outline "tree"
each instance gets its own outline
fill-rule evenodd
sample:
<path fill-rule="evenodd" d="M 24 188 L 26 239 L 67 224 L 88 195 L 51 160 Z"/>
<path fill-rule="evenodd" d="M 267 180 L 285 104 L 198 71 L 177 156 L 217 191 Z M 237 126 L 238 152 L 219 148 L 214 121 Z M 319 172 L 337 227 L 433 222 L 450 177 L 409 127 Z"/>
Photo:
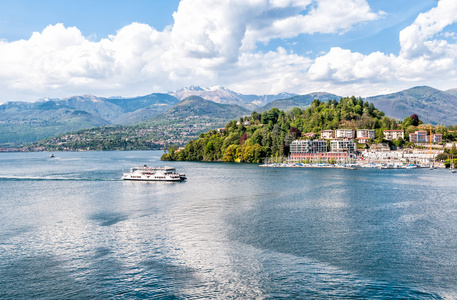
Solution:
<path fill-rule="evenodd" d="M 435 133 L 439 133 L 445 135 L 446 135 L 447 131 L 447 128 L 443 125 L 437 125 L 435 128 Z"/>
<path fill-rule="evenodd" d="M 289 132 L 293 139 L 296 139 L 301 136 L 301 132 L 298 128 L 294 127 L 290 127 L 290 128 Z"/>
<path fill-rule="evenodd" d="M 228 162 L 233 162 L 237 160 L 238 159 L 237 155 L 237 151 L 239 147 L 238 145 L 230 145 L 225 151 L 223 158 L 223 161 Z"/>
<path fill-rule="evenodd" d="M 455 143 L 453 143 L 452 147 L 449 153 L 454 156 L 456 156 L 457 154 L 457 149 Z"/>
<path fill-rule="evenodd" d="M 412 114 L 410 117 L 412 121 L 412 125 L 414 126 L 418 126 L 419 124 L 420 119 L 419 118 L 417 114 Z"/>
<path fill-rule="evenodd" d="M 414 121 L 410 118 L 412 117 L 407 117 L 403 120 L 402 125 L 402 127 L 405 129 L 410 126 L 414 124 L 413 123 Z"/>
<path fill-rule="evenodd" d="M 240 137 L 239 144 L 242 145 L 243 145 L 247 139 L 247 133 L 245 133 Z"/>

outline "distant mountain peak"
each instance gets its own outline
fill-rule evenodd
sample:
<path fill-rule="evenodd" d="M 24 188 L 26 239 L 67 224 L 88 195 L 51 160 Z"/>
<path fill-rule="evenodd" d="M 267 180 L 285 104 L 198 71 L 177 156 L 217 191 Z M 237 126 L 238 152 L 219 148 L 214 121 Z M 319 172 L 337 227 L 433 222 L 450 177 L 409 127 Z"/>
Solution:
<path fill-rule="evenodd" d="M 236 94 L 239 94 L 235 92 L 222 86 L 218 85 L 217 86 L 213 86 L 208 88 L 209 91 L 222 91 Z"/>
<path fill-rule="evenodd" d="M 62 99 L 60 98 L 55 98 L 43 97 L 45 98 L 41 98 L 36 101 L 37 102 L 43 102 L 54 101 L 58 101 Z"/>
<path fill-rule="evenodd" d="M 180 89 L 179 89 L 173 93 L 193 92 L 201 92 L 209 90 L 204 88 L 197 86 L 192 85 L 188 87 L 184 87 Z"/>
<path fill-rule="evenodd" d="M 190 85 L 192 86 L 186 87 L 184 87 L 175 91 L 176 92 L 169 92 L 170 94 L 174 94 L 188 92 L 206 92 L 223 91 L 231 93 L 238 94 L 238 93 L 219 85 L 209 87 L 205 87 Z"/>

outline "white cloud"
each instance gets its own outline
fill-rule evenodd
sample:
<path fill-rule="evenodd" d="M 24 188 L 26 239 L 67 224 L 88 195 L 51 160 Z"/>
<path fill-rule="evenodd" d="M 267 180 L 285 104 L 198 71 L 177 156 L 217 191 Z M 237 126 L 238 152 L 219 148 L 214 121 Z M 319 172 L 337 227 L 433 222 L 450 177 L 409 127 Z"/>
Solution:
<path fill-rule="evenodd" d="M 425 13 L 421 13 L 412 24 L 400 32 L 401 56 L 408 58 L 414 58 L 420 56 L 430 56 L 430 58 L 440 56 L 444 53 L 439 50 L 452 51 L 455 56 L 455 45 L 449 45 L 444 41 L 428 41 L 440 32 L 447 26 L 456 22 L 457 20 L 457 2 L 452 0 L 443 0 L 438 2 L 437 7 L 433 8 L 429 11 Z"/>
<path fill-rule="evenodd" d="M 278 93 L 286 91 L 297 90 L 297 87 L 302 87 L 307 85 L 306 75 L 306 71 L 312 63 L 311 59 L 288 52 L 282 48 L 279 48 L 275 51 L 271 51 L 267 53 L 248 53 L 242 54 L 236 66 L 232 69 L 224 72 L 223 76 L 229 80 L 229 85 L 232 89 L 242 91 L 246 93 L 267 93 Z"/>
<path fill-rule="evenodd" d="M 90 93 L 107 96 L 116 95 L 131 96 L 176 89 L 188 85 L 197 84 L 206 86 L 223 85 L 243 93 L 260 93 L 329 91 L 343 95 L 364 95 L 386 90 L 385 83 L 398 82 L 405 85 L 411 82 L 455 78 L 455 60 L 457 56 L 457 46 L 437 38 L 446 26 L 456 22 L 457 6 L 453 0 L 441 0 L 435 8 L 418 16 L 414 23 L 403 30 L 400 35 L 401 52 L 396 56 L 377 52 L 366 55 L 346 49 L 336 47 L 314 59 L 280 48 L 264 53 L 256 50 L 257 43 L 268 43 L 275 38 L 292 38 L 302 34 L 324 33 L 343 34 L 358 24 L 378 19 L 384 13 L 372 11 L 365 0 L 182 0 L 174 15 L 174 24 L 161 32 L 145 24 L 133 23 L 121 29 L 116 33 L 97 42 L 88 37 L 84 37 L 78 29 L 60 24 L 47 26 L 41 33 L 33 33 L 30 39 L 11 42 L 0 40 L 0 100 L 34 100 L 43 96 L 58 97 Z"/>
<path fill-rule="evenodd" d="M 255 42 L 261 42 L 266 43 L 272 39 L 277 38 L 292 38 L 302 34 L 327 33 L 343 33 L 348 31 L 356 24 L 363 22 L 377 20 L 384 12 L 373 13 L 365 0 L 342 0 L 296 1 L 278 0 L 270 2 L 270 10 L 266 10 L 259 14 L 251 15 L 250 20 L 248 24 L 244 41 L 244 48 L 249 49 L 255 48 Z M 271 16 L 271 10 L 276 7 L 285 8 L 287 4 L 290 9 L 282 11 L 281 18 Z M 309 12 L 303 14 L 304 9 Z"/>
<path fill-rule="evenodd" d="M 335 84 L 346 84 L 350 88 L 352 84 L 365 82 L 369 84 L 384 83 L 394 85 L 400 85 L 404 87 L 412 83 L 434 85 L 439 88 L 440 82 L 445 81 L 449 84 L 457 84 L 456 73 L 457 45 L 437 38 L 446 26 L 453 24 L 457 21 L 457 2 L 450 0 L 441 0 L 436 7 L 425 13 L 420 14 L 414 22 L 400 33 L 400 39 L 401 50 L 398 56 L 376 52 L 366 55 L 337 47 L 317 58 L 309 69 L 309 79 L 315 81 L 329 81 Z"/>

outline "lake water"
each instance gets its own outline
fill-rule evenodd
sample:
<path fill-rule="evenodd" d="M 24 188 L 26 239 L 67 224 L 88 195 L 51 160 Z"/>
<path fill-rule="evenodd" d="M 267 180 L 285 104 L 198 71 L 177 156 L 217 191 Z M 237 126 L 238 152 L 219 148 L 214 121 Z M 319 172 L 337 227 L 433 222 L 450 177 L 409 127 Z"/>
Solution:
<path fill-rule="evenodd" d="M 0 299 L 108 299 L 203 299 L 227 298 L 260 299 L 283 298 L 311 299 L 348 298 L 457 299 L 457 175 L 443 170 L 368 170 L 260 168 L 256 165 L 218 163 L 166 162 L 187 175 L 188 181 L 177 183 L 120 181 L 121 173 L 134 166 L 146 164 L 153 166 L 163 165 L 159 151 L 138 152 L 100 152 L 56 153 L 56 158 L 49 158 L 49 153 L 0 153 Z"/>

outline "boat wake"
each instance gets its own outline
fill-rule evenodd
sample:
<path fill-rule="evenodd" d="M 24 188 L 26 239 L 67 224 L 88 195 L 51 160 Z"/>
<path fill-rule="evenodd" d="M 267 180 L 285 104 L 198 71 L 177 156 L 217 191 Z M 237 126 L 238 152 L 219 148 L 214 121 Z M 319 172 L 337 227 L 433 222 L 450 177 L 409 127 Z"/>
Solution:
<path fill-rule="evenodd" d="M 22 176 L 12 176 L 4 177 L 0 176 L 0 181 L 121 181 L 121 179 L 115 178 L 76 178 L 58 177 L 54 177 L 50 176 L 44 177 Z"/>

